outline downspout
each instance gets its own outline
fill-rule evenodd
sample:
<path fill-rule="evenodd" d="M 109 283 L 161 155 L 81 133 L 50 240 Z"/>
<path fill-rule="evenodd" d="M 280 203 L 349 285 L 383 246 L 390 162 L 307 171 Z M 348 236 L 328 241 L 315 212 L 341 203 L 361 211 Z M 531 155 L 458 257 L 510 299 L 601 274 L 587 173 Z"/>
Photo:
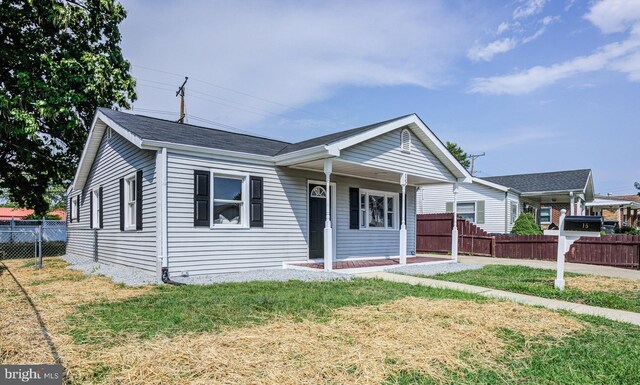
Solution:
<path fill-rule="evenodd" d="M 167 209 L 167 149 L 164 147 L 157 150 L 156 163 L 156 186 L 157 190 L 156 224 L 156 246 L 157 250 L 156 271 L 156 278 L 158 283 L 178 285 L 183 285 L 185 284 L 173 281 L 169 278 L 168 263 L 168 232 Z"/>

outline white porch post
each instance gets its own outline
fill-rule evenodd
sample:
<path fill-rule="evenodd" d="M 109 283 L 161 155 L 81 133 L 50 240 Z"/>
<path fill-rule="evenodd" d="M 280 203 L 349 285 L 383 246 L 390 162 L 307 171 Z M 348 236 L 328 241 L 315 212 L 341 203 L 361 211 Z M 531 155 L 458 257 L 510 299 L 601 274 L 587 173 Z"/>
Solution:
<path fill-rule="evenodd" d="M 332 172 L 332 159 L 324 159 L 324 170 L 326 181 L 326 218 L 324 232 L 324 268 L 328 271 L 332 270 L 333 254 L 332 226 L 331 221 L 331 204 L 330 200 L 331 196 L 330 181 L 330 176 Z"/>
<path fill-rule="evenodd" d="M 457 216 L 457 204 L 458 184 L 454 182 L 453 187 L 453 220 L 452 239 L 451 250 L 452 258 L 456 263 L 458 260 L 458 239 Z"/>
<path fill-rule="evenodd" d="M 570 197 L 570 214 L 571 216 L 575 215 L 575 200 L 574 193 L 572 192 L 569 193 Z"/>
<path fill-rule="evenodd" d="M 406 194 L 407 174 L 403 173 L 401 176 L 400 181 L 402 188 L 402 207 L 400 207 L 402 219 L 400 229 L 400 240 L 399 261 L 401 265 L 405 265 L 407 261 L 406 251 L 407 249 L 407 241 L 406 218 Z"/>

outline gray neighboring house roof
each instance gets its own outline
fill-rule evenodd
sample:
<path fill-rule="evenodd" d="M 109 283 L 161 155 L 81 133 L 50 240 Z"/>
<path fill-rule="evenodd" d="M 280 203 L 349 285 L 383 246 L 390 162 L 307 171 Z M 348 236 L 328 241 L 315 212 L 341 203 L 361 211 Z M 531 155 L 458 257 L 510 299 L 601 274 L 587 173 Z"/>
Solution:
<path fill-rule="evenodd" d="M 590 169 L 574 170 L 550 172 L 486 177 L 481 178 L 481 179 L 517 190 L 523 193 L 543 192 L 588 191 L 592 173 Z"/>
<path fill-rule="evenodd" d="M 361 127 L 351 129 L 295 143 L 291 143 L 283 141 L 211 128 L 179 123 L 151 117 L 123 112 L 100 107 L 99 111 L 136 136 L 143 139 L 226 150 L 231 148 L 235 151 L 259 155 L 273 156 L 303 150 L 309 148 L 330 144 L 376 128 L 397 120 L 404 119 L 408 115 Z"/>

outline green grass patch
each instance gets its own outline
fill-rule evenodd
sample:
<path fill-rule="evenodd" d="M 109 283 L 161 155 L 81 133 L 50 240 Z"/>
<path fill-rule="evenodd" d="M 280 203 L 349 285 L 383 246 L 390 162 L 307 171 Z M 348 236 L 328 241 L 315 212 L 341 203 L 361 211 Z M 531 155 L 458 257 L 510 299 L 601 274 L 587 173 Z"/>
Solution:
<path fill-rule="evenodd" d="M 582 291 L 568 286 L 564 291 L 555 290 L 554 285 L 556 274 L 555 270 L 533 268 L 522 266 L 494 265 L 487 265 L 480 269 L 435 275 L 428 278 L 468 284 L 533 295 L 537 296 L 602 307 L 640 312 L 640 291 L 611 292 L 607 291 Z M 576 277 L 580 274 L 566 273 L 565 277 Z M 603 280 L 608 279 L 603 276 Z"/>
<path fill-rule="evenodd" d="M 282 317 L 296 320 L 311 319 L 322 323 L 335 308 L 350 306 L 373 305 L 411 296 L 439 299 L 454 299 L 488 301 L 482 297 L 467 293 L 368 279 L 356 279 L 351 281 L 307 282 L 300 281 L 232 283 L 203 286 L 161 286 L 149 294 L 121 301 L 98 303 L 80 306 L 77 312 L 68 319 L 69 331 L 77 343 L 112 344 L 122 338 L 148 338 L 158 335 L 173 335 L 181 333 L 218 331 L 224 327 L 240 327 L 252 324 L 259 324 Z"/>
<path fill-rule="evenodd" d="M 506 370 L 499 371 L 494 368 L 481 367 L 458 371 L 446 371 L 443 379 L 429 377 L 417 372 L 401 372 L 389 377 L 384 385 L 393 385 L 478 384 L 528 384 L 532 385 L 571 384 L 582 385 L 595 384 L 640 384 L 640 327 L 607 320 L 595 317 L 578 316 L 587 323 L 585 330 L 550 344 L 533 344 L 525 346 L 524 339 L 516 333 L 508 329 L 501 330 L 499 334 L 507 343 L 508 349 L 501 361 Z M 521 359 L 513 359 L 513 354 L 528 351 L 528 356 Z"/>

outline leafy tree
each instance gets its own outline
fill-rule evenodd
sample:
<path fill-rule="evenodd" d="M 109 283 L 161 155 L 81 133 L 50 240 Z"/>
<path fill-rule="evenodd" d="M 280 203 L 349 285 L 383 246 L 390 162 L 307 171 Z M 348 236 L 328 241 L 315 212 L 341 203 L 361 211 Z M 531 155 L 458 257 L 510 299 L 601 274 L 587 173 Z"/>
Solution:
<path fill-rule="evenodd" d="M 542 232 L 535 219 L 532 214 L 528 213 L 522 213 L 515 222 L 511 232 L 516 235 L 541 235 Z"/>
<path fill-rule="evenodd" d="M 460 163 L 464 168 L 468 170 L 470 168 L 471 164 L 467 153 L 462 150 L 462 148 L 455 143 L 447 141 L 446 146 L 449 151 Z"/>
<path fill-rule="evenodd" d="M 97 106 L 129 108 L 131 101 L 135 100 L 135 82 L 129 73 L 130 65 L 124 58 L 119 45 L 121 38 L 118 26 L 126 16 L 124 8 L 113 0 L 1 0 L 0 4 L 0 187 L 9 193 L 4 197 L 22 207 L 33 208 L 38 216 L 46 213 L 49 203 L 45 197 L 49 186 L 62 186 L 68 184 L 81 154 Z"/>
<path fill-rule="evenodd" d="M 638 195 L 640 195 L 640 182 L 636 182 L 635 181 L 634 186 L 638 191 Z"/>

